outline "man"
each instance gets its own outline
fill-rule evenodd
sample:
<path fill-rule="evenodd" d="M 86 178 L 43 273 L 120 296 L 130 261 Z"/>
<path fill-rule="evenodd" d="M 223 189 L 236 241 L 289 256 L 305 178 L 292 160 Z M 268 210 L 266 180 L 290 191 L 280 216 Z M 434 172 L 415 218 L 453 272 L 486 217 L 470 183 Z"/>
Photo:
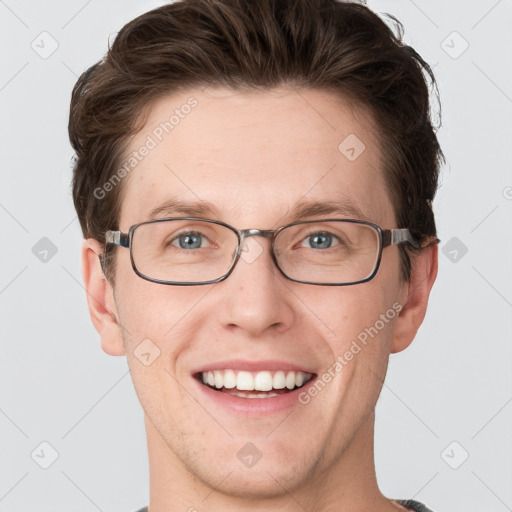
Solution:
<path fill-rule="evenodd" d="M 83 274 L 91 317 L 107 355 L 126 355 L 134 385 L 145 414 L 150 471 L 150 512 L 199 511 L 365 511 L 428 510 L 418 502 L 385 498 L 376 484 L 373 449 L 374 411 L 391 354 L 407 348 L 422 322 L 437 271 L 437 240 L 432 206 L 442 154 L 429 117 L 429 93 L 422 70 L 434 79 L 428 65 L 365 6 L 331 0 L 298 1 L 184 0 L 144 14 L 123 27 L 105 58 L 81 76 L 73 92 L 69 135 L 76 153 L 72 192 L 84 235 Z"/>

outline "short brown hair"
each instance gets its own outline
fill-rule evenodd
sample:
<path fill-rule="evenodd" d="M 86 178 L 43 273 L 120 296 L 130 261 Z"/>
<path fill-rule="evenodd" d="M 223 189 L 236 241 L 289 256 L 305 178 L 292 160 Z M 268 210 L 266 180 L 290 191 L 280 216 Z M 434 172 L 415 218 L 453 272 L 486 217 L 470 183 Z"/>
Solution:
<path fill-rule="evenodd" d="M 122 182 L 100 199 L 94 191 L 110 180 L 118 168 L 132 136 L 142 129 L 149 109 L 154 102 L 166 95 L 198 86 L 217 85 L 236 89 L 268 89 L 284 85 L 331 90 L 352 99 L 370 111 L 375 121 L 383 157 L 383 171 L 399 227 L 406 227 L 426 245 L 438 242 L 432 204 L 437 188 L 439 168 L 444 159 L 433 125 L 430 110 L 429 78 L 438 98 L 437 85 L 432 70 L 413 48 L 403 43 L 403 26 L 393 16 L 387 15 L 396 25 L 397 34 L 376 14 L 367 7 L 354 2 L 326 0 L 181 0 L 143 14 L 123 27 L 105 57 L 82 74 L 73 89 L 69 123 L 69 136 L 75 152 L 73 184 L 73 198 L 84 237 L 91 237 L 103 242 L 106 229 L 117 229 L 122 195 Z M 408 252 L 414 249 L 407 244 L 400 246 L 402 278 L 410 280 L 411 266 Z"/>

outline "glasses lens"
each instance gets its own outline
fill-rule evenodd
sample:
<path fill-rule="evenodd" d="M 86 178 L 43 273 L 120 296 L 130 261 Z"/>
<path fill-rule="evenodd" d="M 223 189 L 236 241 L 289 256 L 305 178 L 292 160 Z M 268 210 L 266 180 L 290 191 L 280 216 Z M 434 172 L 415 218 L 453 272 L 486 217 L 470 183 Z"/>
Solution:
<path fill-rule="evenodd" d="M 349 284 L 363 280 L 371 276 L 375 269 L 378 260 L 380 239 L 378 231 L 370 225 L 353 222 L 341 221 L 320 221 L 318 222 L 297 224 L 286 228 L 280 232 L 276 238 L 275 245 L 276 258 L 283 272 L 292 279 L 313 283 L 338 284 Z"/>
<path fill-rule="evenodd" d="M 132 235 L 132 255 L 135 266 L 140 274 L 151 279 L 178 283 L 214 281 L 228 272 L 234 260 L 238 243 L 238 238 L 235 232 L 224 226 L 209 222 L 193 220 L 167 220 L 147 223 L 137 226 Z"/>

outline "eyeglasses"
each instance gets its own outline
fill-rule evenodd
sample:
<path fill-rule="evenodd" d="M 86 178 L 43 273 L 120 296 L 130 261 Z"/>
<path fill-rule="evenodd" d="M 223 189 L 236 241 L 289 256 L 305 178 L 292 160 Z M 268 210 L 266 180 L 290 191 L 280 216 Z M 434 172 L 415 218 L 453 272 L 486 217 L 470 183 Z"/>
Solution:
<path fill-rule="evenodd" d="M 106 243 L 129 248 L 132 267 L 136 274 L 149 281 L 169 285 L 198 285 L 215 283 L 225 280 L 231 273 L 242 255 L 244 239 L 260 235 L 271 240 L 272 258 L 277 267 L 286 278 L 296 282 L 318 285 L 351 285 L 369 281 L 377 274 L 383 249 L 391 245 L 407 242 L 419 249 L 419 245 L 407 228 L 386 230 L 370 222 L 348 219 L 333 219 L 302 221 L 289 224 L 274 230 L 247 229 L 239 230 L 220 221 L 191 217 L 181 217 L 150 220 L 131 226 L 128 233 L 110 230 L 105 233 Z"/>

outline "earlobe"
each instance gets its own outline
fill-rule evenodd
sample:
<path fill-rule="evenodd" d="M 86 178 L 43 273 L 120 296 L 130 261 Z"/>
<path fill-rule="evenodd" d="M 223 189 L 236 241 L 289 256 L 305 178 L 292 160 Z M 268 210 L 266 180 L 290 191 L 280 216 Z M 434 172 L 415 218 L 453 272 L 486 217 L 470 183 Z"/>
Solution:
<path fill-rule="evenodd" d="M 404 294 L 404 298 L 399 316 L 395 320 L 393 331 L 393 337 L 391 345 L 391 353 L 396 353 L 401 351 L 408 347 L 412 342 L 417 332 L 425 317 L 429 295 L 436 278 L 438 269 L 438 245 L 434 244 L 413 257 L 411 278 Z"/>
<path fill-rule="evenodd" d="M 93 323 L 100 336 L 102 348 L 107 354 L 116 356 L 125 355 L 125 351 L 120 328 L 117 320 L 118 316 L 114 299 L 112 287 L 105 277 L 102 270 L 100 262 L 100 256 L 103 250 L 102 244 L 96 240 L 92 239 L 88 239 L 83 241 L 82 250 L 82 275 L 87 295 L 87 301 L 90 315 Z"/>

